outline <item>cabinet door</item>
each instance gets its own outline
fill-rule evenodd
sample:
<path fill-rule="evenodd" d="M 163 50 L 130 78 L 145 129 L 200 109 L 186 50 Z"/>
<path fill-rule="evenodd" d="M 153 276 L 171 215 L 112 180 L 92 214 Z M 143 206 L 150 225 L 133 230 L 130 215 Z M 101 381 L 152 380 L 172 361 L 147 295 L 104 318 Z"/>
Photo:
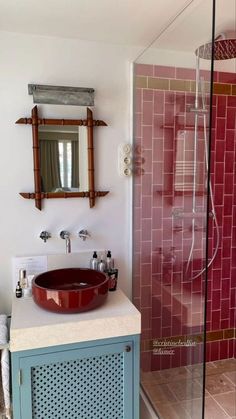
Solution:
<path fill-rule="evenodd" d="M 40 355 L 24 357 L 20 359 L 21 383 L 20 389 L 21 409 L 21 419 L 133 419 L 133 342 L 128 342 L 110 344 L 56 352 Z"/>

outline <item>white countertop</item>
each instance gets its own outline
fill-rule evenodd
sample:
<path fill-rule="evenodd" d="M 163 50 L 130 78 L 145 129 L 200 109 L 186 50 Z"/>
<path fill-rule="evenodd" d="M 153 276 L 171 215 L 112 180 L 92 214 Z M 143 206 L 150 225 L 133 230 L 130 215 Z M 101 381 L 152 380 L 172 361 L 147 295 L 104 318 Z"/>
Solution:
<path fill-rule="evenodd" d="M 10 348 L 11 352 L 47 347 L 58 345 L 81 342 L 136 334 L 140 334 L 141 330 L 141 316 L 139 312 L 121 290 L 113 292 L 109 292 L 106 302 L 99 308 L 91 311 L 77 314 L 59 314 L 50 312 L 42 309 L 35 304 L 32 298 L 22 298 L 18 299 L 14 297 L 12 307 L 12 317 L 10 331 Z"/>

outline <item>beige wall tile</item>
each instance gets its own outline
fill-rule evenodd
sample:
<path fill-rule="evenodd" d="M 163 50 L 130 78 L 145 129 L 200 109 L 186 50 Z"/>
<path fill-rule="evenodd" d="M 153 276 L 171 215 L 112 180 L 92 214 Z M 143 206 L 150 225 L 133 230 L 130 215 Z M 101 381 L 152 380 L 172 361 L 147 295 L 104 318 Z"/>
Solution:
<path fill-rule="evenodd" d="M 214 87 L 213 91 L 215 95 L 216 94 L 231 95 L 232 93 L 232 85 L 228 84 L 218 83 L 214 83 Z"/>
<path fill-rule="evenodd" d="M 183 91 L 191 91 L 191 81 L 182 80 L 178 80 L 179 79 L 175 80 L 170 80 L 170 90 Z"/>
<path fill-rule="evenodd" d="M 138 88 L 147 88 L 147 77 L 143 76 L 138 76 L 136 77 L 135 78 L 135 86 Z"/>
<path fill-rule="evenodd" d="M 169 85 L 170 81 L 168 79 L 164 79 L 158 78 L 148 77 L 148 88 L 154 89 L 165 90 L 169 90 Z"/>

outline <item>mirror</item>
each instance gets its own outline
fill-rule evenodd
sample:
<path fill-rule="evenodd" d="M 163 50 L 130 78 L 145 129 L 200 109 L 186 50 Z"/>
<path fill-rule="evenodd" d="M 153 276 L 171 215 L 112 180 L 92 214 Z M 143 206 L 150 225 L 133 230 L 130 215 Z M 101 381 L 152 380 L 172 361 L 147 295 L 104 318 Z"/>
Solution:
<path fill-rule="evenodd" d="M 38 109 L 36 105 L 32 110 L 31 114 L 31 118 L 21 118 L 15 122 L 18 124 L 32 124 L 33 150 L 34 176 L 35 192 L 21 192 L 20 195 L 27 199 L 34 199 L 36 208 L 41 210 L 42 206 L 42 199 L 57 198 L 89 198 L 89 202 L 90 208 L 94 207 L 96 198 L 107 195 L 109 191 L 95 191 L 94 155 L 93 138 L 94 127 L 105 126 L 108 124 L 101 120 L 94 120 L 92 110 L 87 107 L 87 119 L 69 120 L 71 119 L 47 119 L 38 117 Z"/>
<path fill-rule="evenodd" d="M 87 132 L 86 127 L 70 126 L 61 126 L 57 125 L 53 126 L 45 126 L 39 125 L 39 141 L 40 163 L 41 185 L 41 190 L 44 192 L 79 192 L 88 190 L 88 167 L 87 144 Z"/>

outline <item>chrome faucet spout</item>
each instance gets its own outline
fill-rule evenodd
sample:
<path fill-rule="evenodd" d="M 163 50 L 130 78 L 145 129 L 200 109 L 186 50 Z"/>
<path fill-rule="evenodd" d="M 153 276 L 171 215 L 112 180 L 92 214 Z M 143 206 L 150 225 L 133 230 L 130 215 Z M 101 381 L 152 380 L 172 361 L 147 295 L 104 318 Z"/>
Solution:
<path fill-rule="evenodd" d="M 66 239 L 65 237 L 66 243 L 66 253 L 71 253 L 71 241 L 69 237 L 67 237 Z"/>
<path fill-rule="evenodd" d="M 67 231 L 61 231 L 60 233 L 60 237 L 65 240 L 66 246 L 66 254 L 71 253 L 71 246 L 70 233 Z"/>

